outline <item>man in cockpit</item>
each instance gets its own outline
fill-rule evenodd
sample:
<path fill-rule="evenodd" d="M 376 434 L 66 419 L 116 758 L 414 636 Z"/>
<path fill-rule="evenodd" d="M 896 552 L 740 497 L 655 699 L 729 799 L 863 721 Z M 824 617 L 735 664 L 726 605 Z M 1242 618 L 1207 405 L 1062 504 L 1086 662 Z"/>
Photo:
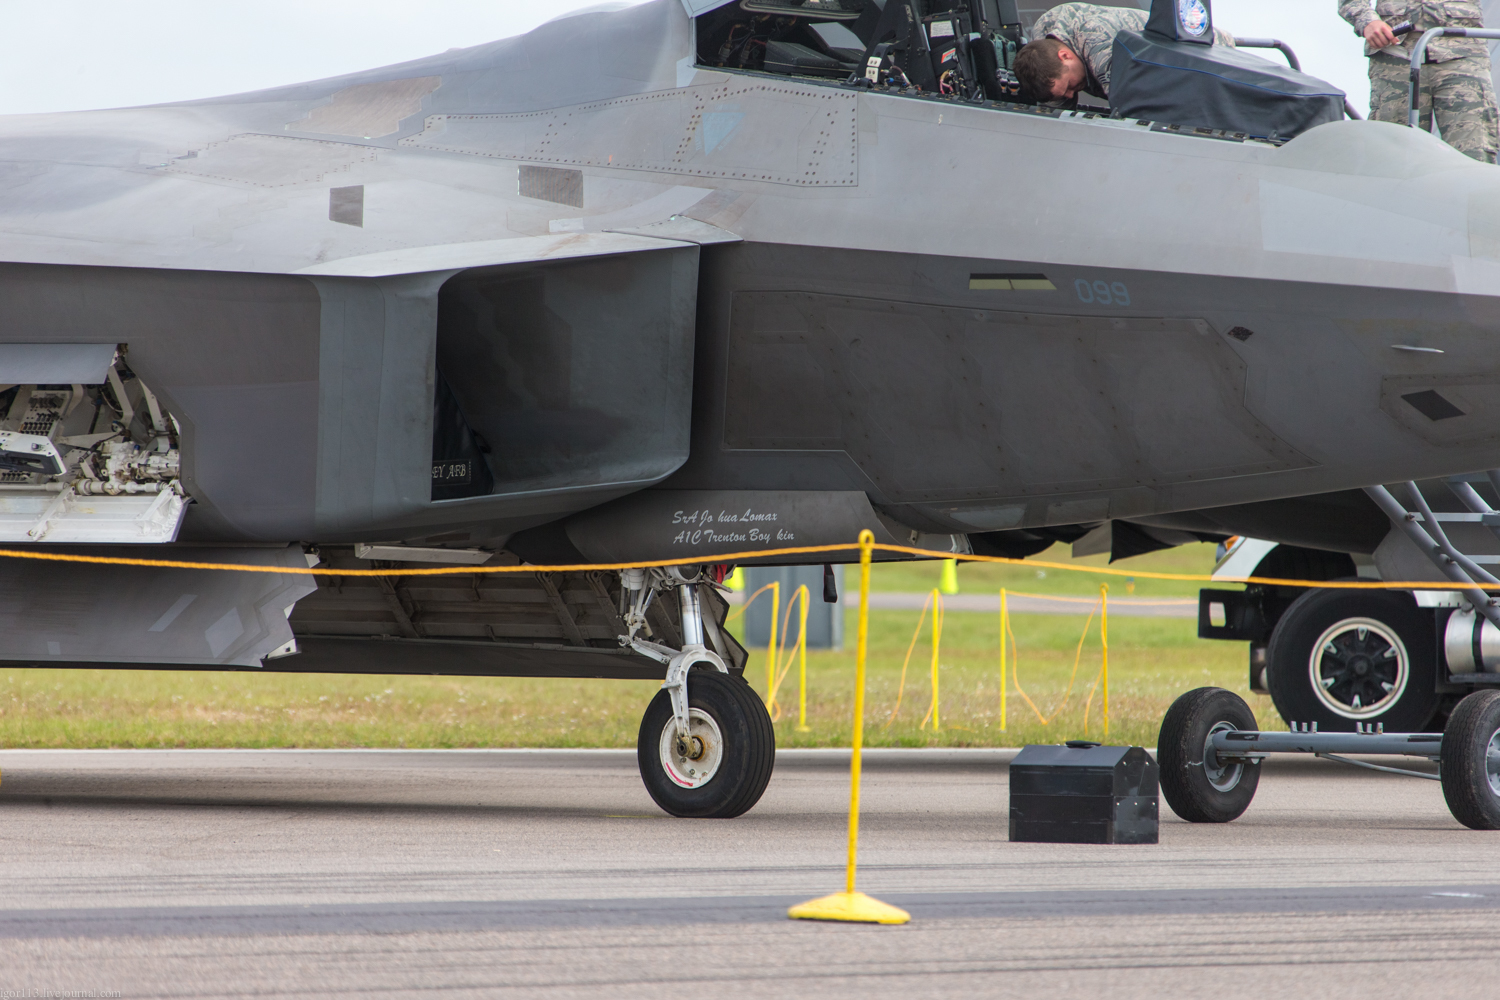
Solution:
<path fill-rule="evenodd" d="M 1403 124 L 1408 121 L 1410 59 L 1416 42 L 1428 28 L 1440 27 L 1483 27 L 1483 11 L 1479 0 L 1378 0 L 1372 5 L 1372 0 L 1339 0 L 1339 13 L 1365 41 L 1371 84 L 1370 119 Z M 1431 130 L 1434 112 L 1441 138 L 1462 153 L 1482 162 L 1495 164 L 1500 136 L 1500 117 L 1491 78 L 1491 61 L 1485 40 L 1436 37 L 1427 48 L 1419 95 L 1420 129 Z M 1413 28 L 1403 37 L 1396 36 L 1391 27 L 1402 21 L 1412 22 Z"/>
<path fill-rule="evenodd" d="M 1032 40 L 1017 53 L 1013 70 L 1025 92 L 1040 103 L 1074 107 L 1079 93 L 1086 93 L 1101 100 L 1108 99 L 1113 43 L 1120 31 L 1142 31 L 1149 17 L 1148 11 L 1079 3 L 1067 3 L 1049 10 L 1036 20 L 1031 33 Z M 1215 28 L 1216 43 L 1233 47 L 1233 36 Z"/>

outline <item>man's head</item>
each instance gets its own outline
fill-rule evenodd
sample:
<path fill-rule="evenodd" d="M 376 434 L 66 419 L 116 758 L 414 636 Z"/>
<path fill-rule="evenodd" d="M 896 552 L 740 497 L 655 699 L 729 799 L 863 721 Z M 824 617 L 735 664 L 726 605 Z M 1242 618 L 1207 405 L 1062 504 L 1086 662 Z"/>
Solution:
<path fill-rule="evenodd" d="M 1056 39 L 1048 37 L 1029 43 L 1020 49 L 1015 59 L 1014 71 L 1024 90 L 1037 100 L 1073 100 L 1087 81 L 1087 69 L 1073 49 Z"/>

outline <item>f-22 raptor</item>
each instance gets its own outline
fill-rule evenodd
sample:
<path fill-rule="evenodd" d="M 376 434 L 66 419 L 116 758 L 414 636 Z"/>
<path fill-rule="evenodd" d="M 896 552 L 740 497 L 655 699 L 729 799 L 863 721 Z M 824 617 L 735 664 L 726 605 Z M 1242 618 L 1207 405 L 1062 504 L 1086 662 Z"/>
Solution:
<path fill-rule="evenodd" d="M 1014 3 L 907 0 L 656 0 L 562 17 L 522 36 L 333 79 L 183 104 L 0 118 L 0 542 L 12 549 L 307 569 L 679 561 L 673 570 L 355 578 L 4 560 L 0 565 L 0 658 L 12 664 L 661 678 L 668 682 L 642 723 L 642 772 L 656 800 L 675 815 L 734 815 L 754 805 L 769 778 L 775 742 L 764 708 L 740 677 L 746 654 L 723 627 L 722 554 L 852 541 L 860 531 L 933 552 L 1015 554 L 1061 530 L 1499 466 L 1500 175 L 1414 128 L 1333 120 L 1296 134 L 1029 104 L 1004 69 L 1021 34 Z"/>

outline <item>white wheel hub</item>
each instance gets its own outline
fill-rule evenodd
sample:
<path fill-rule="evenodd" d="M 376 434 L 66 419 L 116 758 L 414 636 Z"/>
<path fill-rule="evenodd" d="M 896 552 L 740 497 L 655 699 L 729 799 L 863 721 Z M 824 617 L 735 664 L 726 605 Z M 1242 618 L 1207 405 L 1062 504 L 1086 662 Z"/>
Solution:
<path fill-rule="evenodd" d="M 1219 761 L 1213 747 L 1213 737 L 1219 733 L 1233 731 L 1237 728 L 1230 722 L 1222 721 L 1217 723 L 1210 729 L 1203 753 L 1203 765 L 1205 776 L 1211 786 L 1220 792 L 1230 792 L 1237 786 L 1243 774 L 1244 764 L 1237 762 L 1227 764 Z"/>
<path fill-rule="evenodd" d="M 1319 702 L 1335 715 L 1350 719 L 1365 719 L 1384 714 L 1401 699 L 1410 677 L 1409 654 L 1397 632 L 1385 623 L 1369 618 L 1351 618 L 1340 621 L 1324 631 L 1311 650 L 1308 667 L 1310 685 Z"/>
<path fill-rule="evenodd" d="M 684 788 L 698 788 L 710 781 L 716 774 L 723 757 L 723 738 L 715 720 L 701 709 L 689 708 L 689 735 L 682 740 L 678 736 L 675 720 L 669 719 L 660 736 L 659 745 L 660 760 L 664 770 L 671 781 Z"/>

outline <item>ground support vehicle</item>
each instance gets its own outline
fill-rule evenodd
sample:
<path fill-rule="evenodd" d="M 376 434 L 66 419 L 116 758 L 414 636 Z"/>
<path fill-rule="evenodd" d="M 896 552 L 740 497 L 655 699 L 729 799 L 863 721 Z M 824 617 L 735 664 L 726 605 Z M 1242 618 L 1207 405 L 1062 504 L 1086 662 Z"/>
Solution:
<path fill-rule="evenodd" d="M 1293 723 L 1293 732 L 1260 732 L 1249 706 L 1236 693 L 1206 686 L 1189 692 L 1177 698 L 1164 717 L 1158 744 L 1161 790 L 1174 812 L 1190 822 L 1228 822 L 1240 816 L 1251 803 L 1259 781 L 1261 762 L 1271 753 L 1302 753 L 1386 772 L 1439 780 L 1450 811 L 1461 824 L 1476 830 L 1500 830 L 1500 691 L 1486 690 L 1467 695 L 1455 708 L 1443 733 L 1385 733 L 1379 724 L 1364 724 L 1355 732 L 1319 732 L 1315 723 Z M 1385 755 L 1425 758 L 1439 764 L 1437 774 L 1349 759 L 1349 755 Z"/>
<path fill-rule="evenodd" d="M 1250 641 L 1250 689 L 1271 695 L 1283 720 L 1318 724 L 1322 730 L 1352 730 L 1376 724 L 1393 731 L 1441 730 L 1443 721 L 1466 693 L 1500 684 L 1500 611 L 1493 567 L 1500 562 L 1500 515 L 1483 494 L 1500 497 L 1500 470 L 1476 476 L 1363 490 L 1364 511 L 1351 508 L 1351 521 L 1378 516 L 1387 526 L 1365 552 L 1338 553 L 1241 538 L 1230 544 L 1214 575 L 1221 578 L 1428 583 L 1426 588 L 1396 589 L 1317 588 L 1261 582 L 1239 591 L 1211 588 L 1200 591 L 1199 636 Z"/>

